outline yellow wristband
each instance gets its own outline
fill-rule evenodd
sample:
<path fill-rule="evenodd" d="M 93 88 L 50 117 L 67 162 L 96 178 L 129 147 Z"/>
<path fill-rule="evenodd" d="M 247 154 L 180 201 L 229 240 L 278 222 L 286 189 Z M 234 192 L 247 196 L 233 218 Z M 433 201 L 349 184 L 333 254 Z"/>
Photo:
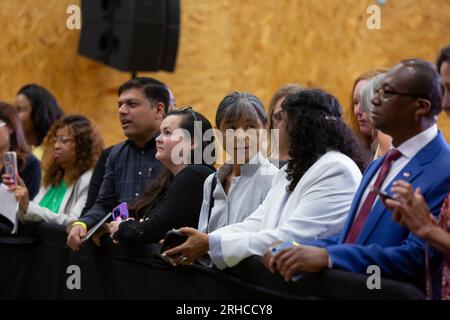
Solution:
<path fill-rule="evenodd" d="M 78 221 L 72 224 L 72 228 L 77 225 L 79 225 L 83 227 L 85 232 L 87 232 L 87 227 L 85 223 L 80 221 Z"/>

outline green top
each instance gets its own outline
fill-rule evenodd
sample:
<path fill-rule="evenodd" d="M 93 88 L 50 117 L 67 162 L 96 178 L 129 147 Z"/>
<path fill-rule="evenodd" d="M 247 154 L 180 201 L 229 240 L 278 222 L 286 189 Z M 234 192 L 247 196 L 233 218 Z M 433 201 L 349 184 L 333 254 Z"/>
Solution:
<path fill-rule="evenodd" d="M 50 187 L 39 204 L 40 206 L 48 209 L 52 211 L 53 212 L 58 213 L 59 210 L 63 199 L 66 193 L 68 188 L 67 184 L 63 181 L 62 181 L 60 185 Z"/>

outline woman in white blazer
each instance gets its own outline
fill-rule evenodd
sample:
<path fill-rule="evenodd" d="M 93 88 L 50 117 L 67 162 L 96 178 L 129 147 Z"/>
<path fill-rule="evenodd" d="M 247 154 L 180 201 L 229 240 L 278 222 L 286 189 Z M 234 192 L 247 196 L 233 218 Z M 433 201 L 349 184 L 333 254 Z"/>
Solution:
<path fill-rule="evenodd" d="M 222 269 L 233 266 L 251 255 L 262 255 L 276 241 L 303 241 L 329 237 L 339 232 L 343 225 L 351 205 L 354 194 L 360 182 L 361 172 L 367 164 L 362 147 L 357 138 L 341 119 L 341 107 L 334 97 L 320 90 L 310 89 L 286 97 L 283 105 L 280 127 L 280 142 L 286 141 L 286 144 L 280 143 L 280 148 L 287 148 L 290 158 L 287 165 L 283 167 L 273 181 L 271 189 L 262 204 L 243 222 L 220 228 L 209 234 L 205 234 L 191 228 L 183 228 L 179 230 L 190 237 L 185 243 L 165 252 L 173 264 L 189 264 L 201 257 L 208 255 L 216 267 Z"/>
<path fill-rule="evenodd" d="M 53 125 L 45 139 L 44 146 L 44 156 L 42 161 L 44 177 L 43 182 L 37 195 L 33 200 L 29 202 L 28 190 L 19 177 L 19 184 L 16 189 L 11 185 L 9 175 L 3 175 L 3 182 L 10 187 L 13 192 L 14 190 L 19 201 L 20 220 L 35 221 L 42 221 L 62 225 L 66 225 L 78 219 L 86 203 L 89 185 L 93 168 L 101 151 L 103 143 L 98 130 L 89 119 L 80 115 L 71 115 L 62 118 Z"/>

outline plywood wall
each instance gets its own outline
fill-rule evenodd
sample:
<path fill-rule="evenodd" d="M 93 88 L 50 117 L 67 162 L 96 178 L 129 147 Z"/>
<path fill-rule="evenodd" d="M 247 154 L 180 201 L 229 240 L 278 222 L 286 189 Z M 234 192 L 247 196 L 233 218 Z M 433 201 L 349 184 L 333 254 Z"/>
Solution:
<path fill-rule="evenodd" d="M 438 49 L 450 43 L 450 0 L 388 0 L 381 7 L 382 30 L 367 30 L 367 7 L 376 0 L 182 0 L 182 24 L 179 55 L 176 72 L 149 74 L 166 82 L 173 89 L 179 105 L 193 105 L 213 120 L 215 108 L 223 96 L 233 90 L 243 90 L 255 93 L 267 104 L 275 88 L 286 83 L 296 82 L 307 86 L 320 87 L 336 95 L 347 108 L 353 78 L 374 67 L 391 66 L 403 58 L 418 57 L 434 61 Z M 130 76 L 77 55 L 79 31 L 66 29 L 67 5 L 80 3 L 76 0 L 0 0 L 0 46 L 2 50 L 0 61 L 0 100 L 13 101 L 18 88 L 26 83 L 36 82 L 51 89 L 68 113 L 82 113 L 91 117 L 99 123 L 108 145 L 123 139 L 116 112 L 116 88 Z M 450 121 L 441 115 L 440 125 L 450 142 Z"/>

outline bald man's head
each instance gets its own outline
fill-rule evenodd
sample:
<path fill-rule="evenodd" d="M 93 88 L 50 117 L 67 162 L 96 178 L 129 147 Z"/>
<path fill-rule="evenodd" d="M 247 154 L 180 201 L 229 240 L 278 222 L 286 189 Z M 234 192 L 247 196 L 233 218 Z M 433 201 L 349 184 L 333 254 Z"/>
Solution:
<path fill-rule="evenodd" d="M 404 84 L 407 86 L 407 91 L 413 93 L 418 96 L 429 101 L 431 105 L 430 108 L 430 116 L 437 116 L 442 110 L 442 98 L 440 78 L 435 66 L 431 63 L 420 59 L 410 59 L 399 62 L 401 63 L 394 68 L 404 68 L 405 73 L 408 77 L 408 81 Z"/>

